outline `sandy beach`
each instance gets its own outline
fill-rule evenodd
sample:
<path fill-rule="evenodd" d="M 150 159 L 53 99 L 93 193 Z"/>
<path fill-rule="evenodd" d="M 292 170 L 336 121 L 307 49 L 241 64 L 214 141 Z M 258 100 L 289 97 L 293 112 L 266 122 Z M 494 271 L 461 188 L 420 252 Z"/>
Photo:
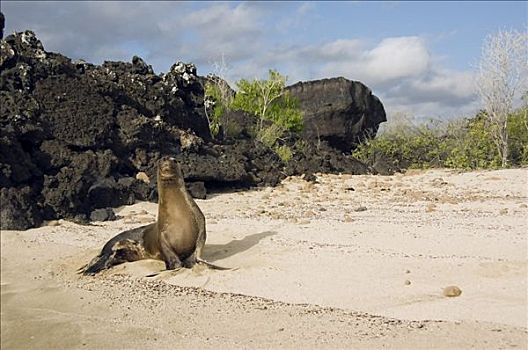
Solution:
<path fill-rule="evenodd" d="M 143 202 L 117 209 L 118 220 L 84 226 L 61 220 L 29 231 L 1 231 L 1 349 L 142 349 L 154 346 L 167 349 L 250 348 L 469 349 L 528 348 L 527 300 L 528 260 L 528 169 L 463 172 L 439 169 L 386 176 L 318 175 L 316 185 L 298 177 L 288 178 L 278 187 L 209 195 L 209 199 L 196 201 L 206 216 L 208 236 L 204 256 L 209 262 L 237 269 L 225 271 L 211 270 L 199 266 L 153 277 L 144 276 L 164 269 L 164 262 L 151 260 L 122 264 L 95 276 L 82 276 L 75 272 L 98 253 L 107 240 L 122 231 L 156 221 L 156 203 Z M 456 285 L 462 292 L 459 297 L 445 297 L 442 289 Z"/>

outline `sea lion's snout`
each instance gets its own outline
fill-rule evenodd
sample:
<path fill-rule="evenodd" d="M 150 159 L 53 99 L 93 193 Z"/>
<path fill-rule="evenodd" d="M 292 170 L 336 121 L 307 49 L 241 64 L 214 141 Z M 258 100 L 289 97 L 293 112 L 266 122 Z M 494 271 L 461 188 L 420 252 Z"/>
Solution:
<path fill-rule="evenodd" d="M 174 157 L 165 156 L 160 159 L 158 163 L 159 173 L 160 174 L 162 178 L 167 178 L 182 177 L 181 171 L 178 163 Z"/>

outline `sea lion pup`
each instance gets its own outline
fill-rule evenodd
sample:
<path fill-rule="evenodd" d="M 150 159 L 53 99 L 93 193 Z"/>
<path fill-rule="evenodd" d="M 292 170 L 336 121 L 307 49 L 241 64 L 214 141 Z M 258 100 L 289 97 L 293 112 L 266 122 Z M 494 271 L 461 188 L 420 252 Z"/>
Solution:
<path fill-rule="evenodd" d="M 186 189 L 181 169 L 175 158 L 169 157 L 163 157 L 158 163 L 157 181 L 158 195 L 158 213 L 157 222 L 123 232 L 114 237 L 105 244 L 102 250 L 84 269 L 83 274 L 92 275 L 102 270 L 121 263 L 146 259 L 164 260 L 167 270 L 174 270 L 183 267 L 191 268 L 195 263 L 201 263 L 216 269 L 230 269 L 211 264 L 202 259 L 201 255 L 206 239 L 206 228 L 204 215 Z"/>

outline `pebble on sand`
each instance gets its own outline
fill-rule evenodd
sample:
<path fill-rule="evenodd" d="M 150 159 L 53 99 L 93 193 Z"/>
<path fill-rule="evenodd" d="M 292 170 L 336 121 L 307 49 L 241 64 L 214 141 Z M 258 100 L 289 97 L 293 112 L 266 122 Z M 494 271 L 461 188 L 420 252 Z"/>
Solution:
<path fill-rule="evenodd" d="M 448 286 L 443 289 L 443 295 L 447 297 L 456 297 L 460 296 L 462 292 L 460 288 L 457 286 Z"/>

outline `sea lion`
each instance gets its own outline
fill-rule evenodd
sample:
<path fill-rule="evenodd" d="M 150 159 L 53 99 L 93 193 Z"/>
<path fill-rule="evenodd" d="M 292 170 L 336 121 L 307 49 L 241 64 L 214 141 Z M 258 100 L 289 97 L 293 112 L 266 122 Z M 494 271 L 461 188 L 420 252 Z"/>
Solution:
<path fill-rule="evenodd" d="M 214 265 L 202 259 L 202 252 L 206 239 L 206 224 L 204 215 L 186 189 L 181 169 L 175 158 L 171 157 L 164 157 L 158 161 L 157 179 L 158 197 L 158 217 L 155 223 L 128 230 L 118 234 L 107 242 L 99 254 L 81 269 L 85 275 L 92 275 L 102 270 L 121 263 L 146 259 L 164 260 L 167 271 L 185 267 L 189 268 L 198 262 L 217 269 L 229 269 Z"/>

